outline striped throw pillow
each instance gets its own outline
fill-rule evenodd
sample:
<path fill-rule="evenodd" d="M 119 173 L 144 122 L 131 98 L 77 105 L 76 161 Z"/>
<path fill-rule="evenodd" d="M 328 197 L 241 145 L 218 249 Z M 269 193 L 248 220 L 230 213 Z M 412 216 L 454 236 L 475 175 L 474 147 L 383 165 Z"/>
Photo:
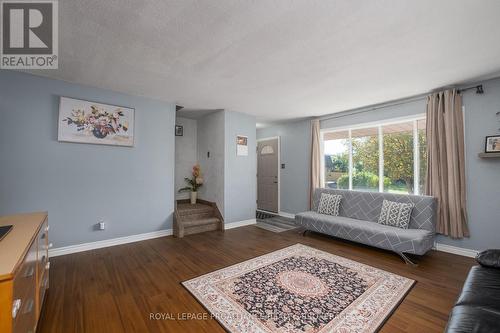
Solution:
<path fill-rule="evenodd" d="M 381 212 L 378 223 L 395 227 L 406 229 L 408 228 L 410 221 L 411 213 L 414 207 L 413 204 L 393 202 L 393 201 L 384 200 L 382 206 Z"/>
<path fill-rule="evenodd" d="M 339 214 L 340 204 L 342 197 L 341 195 L 336 195 L 324 193 L 322 193 L 320 198 L 320 202 L 318 208 L 318 213 L 323 214 L 331 215 L 334 216 L 338 216 Z"/>

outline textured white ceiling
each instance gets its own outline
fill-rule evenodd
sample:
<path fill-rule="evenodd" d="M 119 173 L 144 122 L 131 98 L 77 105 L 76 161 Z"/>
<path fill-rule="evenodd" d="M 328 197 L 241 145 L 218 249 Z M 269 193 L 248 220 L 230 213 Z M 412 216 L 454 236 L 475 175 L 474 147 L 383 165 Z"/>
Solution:
<path fill-rule="evenodd" d="M 175 102 L 191 109 L 227 109 L 256 115 L 261 122 L 320 115 L 423 93 L 435 88 L 487 76 L 500 71 L 500 0 L 287 0 L 240 1 L 234 0 L 199 0 L 65 0 L 59 1 L 60 69 L 52 71 L 32 71 L 37 74 L 103 88 Z"/>

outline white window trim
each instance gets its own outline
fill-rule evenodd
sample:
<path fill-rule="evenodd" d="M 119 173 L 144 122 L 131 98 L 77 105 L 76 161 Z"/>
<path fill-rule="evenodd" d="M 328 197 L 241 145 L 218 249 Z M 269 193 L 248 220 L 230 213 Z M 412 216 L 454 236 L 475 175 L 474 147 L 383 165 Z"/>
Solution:
<path fill-rule="evenodd" d="M 420 153 L 419 149 L 420 147 L 419 143 L 418 128 L 418 120 L 414 120 L 413 123 L 413 145 L 414 173 L 414 192 L 415 196 L 420 194 L 420 190 L 419 186 L 420 182 Z"/>
<path fill-rule="evenodd" d="M 352 190 L 353 188 L 353 154 L 352 135 L 352 129 L 350 129 L 348 130 L 349 142 L 348 152 L 349 154 L 349 167 L 348 171 L 349 177 L 349 190 Z M 324 155 L 323 151 L 322 154 L 323 155 Z"/>
<path fill-rule="evenodd" d="M 384 145 L 382 127 L 380 124 L 378 127 L 378 132 L 379 152 L 379 192 L 384 192 L 384 154 L 383 143 Z"/>
<path fill-rule="evenodd" d="M 325 161 L 323 151 L 324 153 L 324 132 L 321 132 L 320 130 L 320 171 L 321 169 L 320 176 L 320 186 L 325 187 L 325 172 L 324 174 L 325 166 Z"/>
<path fill-rule="evenodd" d="M 353 162 L 352 139 L 352 131 L 359 129 L 372 128 L 376 127 L 378 129 L 379 149 L 379 192 L 384 192 L 384 166 L 383 143 L 383 126 L 409 122 L 413 122 L 413 129 L 414 177 L 414 194 L 419 196 L 420 172 L 420 167 L 419 160 L 420 154 L 419 150 L 418 129 L 418 120 L 426 120 L 426 113 L 416 115 L 393 118 L 387 120 L 374 122 L 369 122 L 356 125 L 338 127 L 321 129 L 320 131 L 321 141 L 320 145 L 321 163 L 321 181 L 322 187 L 326 187 L 324 176 L 324 135 L 327 133 L 331 133 L 344 131 L 348 131 L 348 139 L 349 145 L 348 149 L 349 157 L 349 190 L 353 190 Z"/>

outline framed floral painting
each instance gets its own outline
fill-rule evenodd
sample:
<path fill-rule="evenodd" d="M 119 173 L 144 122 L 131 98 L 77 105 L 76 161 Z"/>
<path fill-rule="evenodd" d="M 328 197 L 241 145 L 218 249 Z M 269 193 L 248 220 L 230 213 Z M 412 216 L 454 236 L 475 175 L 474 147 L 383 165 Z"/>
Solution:
<path fill-rule="evenodd" d="M 133 147 L 134 143 L 134 117 L 135 110 L 132 108 L 110 105 L 88 101 L 64 97 L 60 97 L 58 128 L 58 141 L 123 146 Z"/>

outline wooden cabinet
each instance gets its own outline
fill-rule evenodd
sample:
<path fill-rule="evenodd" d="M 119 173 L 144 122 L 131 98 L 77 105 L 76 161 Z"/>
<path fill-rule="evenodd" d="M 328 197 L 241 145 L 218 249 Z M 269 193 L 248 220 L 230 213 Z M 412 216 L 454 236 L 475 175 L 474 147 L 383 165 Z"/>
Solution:
<path fill-rule="evenodd" d="M 13 225 L 13 229 L 0 241 L 0 332 L 12 332 L 19 333 L 36 332 L 36 328 L 40 315 L 45 295 L 49 285 L 49 272 L 50 264 L 48 254 L 50 246 L 48 234 L 49 229 L 47 213 L 32 213 L 0 217 L 0 225 Z"/>

